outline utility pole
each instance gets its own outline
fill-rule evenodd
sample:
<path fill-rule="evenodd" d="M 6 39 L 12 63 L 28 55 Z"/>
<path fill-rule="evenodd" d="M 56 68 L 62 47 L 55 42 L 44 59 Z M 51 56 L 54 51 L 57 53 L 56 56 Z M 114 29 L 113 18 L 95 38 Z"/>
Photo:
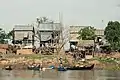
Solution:
<path fill-rule="evenodd" d="M 94 39 L 94 43 L 93 48 L 94 46 L 93 56 L 94 58 L 95 50 L 95 37 Z"/>
<path fill-rule="evenodd" d="M 63 16 L 59 11 L 59 16 L 60 28 L 60 37 L 61 43 L 65 42 L 63 40 Z"/>
<path fill-rule="evenodd" d="M 39 30 L 40 25 L 41 21 L 38 17 L 37 19 L 38 27 L 37 25 L 38 30 L 37 28 L 37 32 L 39 39 L 40 43 L 39 44 L 41 44 L 41 34 Z M 40 45 L 40 46 L 41 46 L 42 45 Z"/>
<path fill-rule="evenodd" d="M 94 47 L 93 54 L 93 58 L 95 54 L 95 42 L 96 34 L 94 38 L 94 42 L 93 49 Z"/>

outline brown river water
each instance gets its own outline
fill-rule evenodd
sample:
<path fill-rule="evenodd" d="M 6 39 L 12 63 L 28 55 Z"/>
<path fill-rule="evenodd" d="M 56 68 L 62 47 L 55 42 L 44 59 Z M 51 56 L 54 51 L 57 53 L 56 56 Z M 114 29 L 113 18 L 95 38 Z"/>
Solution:
<path fill-rule="evenodd" d="M 36 71 L 26 71 L 28 70 L 24 71 L 20 71 L 18 70 L 14 71 L 10 71 L 0 70 L 0 80 L 120 80 L 120 71 L 115 71 L 99 70 L 91 70 L 79 71 L 81 70 L 77 71 L 71 71 L 59 72 L 55 70 L 48 70 L 40 72 Z"/>

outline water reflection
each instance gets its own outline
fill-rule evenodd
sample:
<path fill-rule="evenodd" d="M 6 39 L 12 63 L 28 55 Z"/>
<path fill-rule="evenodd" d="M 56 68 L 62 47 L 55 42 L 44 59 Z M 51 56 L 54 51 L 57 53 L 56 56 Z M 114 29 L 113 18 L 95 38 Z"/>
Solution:
<path fill-rule="evenodd" d="M 119 74 L 120 76 L 120 71 L 111 71 L 99 70 L 83 71 L 73 71 L 59 72 L 55 70 L 47 70 L 43 72 L 35 71 L 7 71 L 1 70 L 0 73 L 0 80 L 120 80 Z"/>

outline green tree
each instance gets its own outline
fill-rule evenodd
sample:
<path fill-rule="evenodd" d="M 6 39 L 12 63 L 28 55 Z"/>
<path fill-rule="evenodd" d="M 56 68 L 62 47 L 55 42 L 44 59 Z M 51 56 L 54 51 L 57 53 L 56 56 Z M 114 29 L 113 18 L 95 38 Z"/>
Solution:
<path fill-rule="evenodd" d="M 7 39 L 11 39 L 12 38 L 14 33 L 12 29 L 11 31 L 8 32 L 6 37 Z"/>
<path fill-rule="evenodd" d="M 109 21 L 107 27 L 105 29 L 104 36 L 105 34 L 105 39 L 110 43 L 111 47 L 113 50 L 117 50 L 120 49 L 120 23 L 118 21 L 114 21 L 113 23 L 113 21 Z"/>
<path fill-rule="evenodd" d="M 87 40 L 94 40 L 95 36 L 95 31 L 94 27 L 86 27 L 82 29 L 78 32 L 79 36 L 78 39 Z"/>
<path fill-rule="evenodd" d="M 0 43 L 3 43 L 1 44 L 5 43 L 6 35 L 5 31 L 1 28 L 0 29 Z"/>

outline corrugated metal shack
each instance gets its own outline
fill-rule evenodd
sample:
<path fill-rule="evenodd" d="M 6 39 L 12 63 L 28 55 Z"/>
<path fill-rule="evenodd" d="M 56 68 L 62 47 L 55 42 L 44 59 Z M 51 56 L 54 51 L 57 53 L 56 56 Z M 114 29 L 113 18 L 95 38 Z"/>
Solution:
<path fill-rule="evenodd" d="M 33 35 L 34 31 L 34 27 L 30 25 L 15 25 L 13 31 L 14 31 L 13 40 L 14 45 L 15 44 L 19 44 L 23 46 L 27 46 L 34 45 L 34 33 Z"/>
<path fill-rule="evenodd" d="M 16 45 L 20 46 L 22 49 L 27 46 L 31 46 L 31 45 L 36 47 L 37 48 L 46 47 L 50 47 L 50 48 L 56 45 L 57 42 L 57 45 L 60 41 L 62 34 L 62 28 L 60 23 L 41 23 L 39 27 L 35 26 L 27 25 L 15 25 L 13 30 L 14 32 L 13 39 L 13 43 Z"/>
<path fill-rule="evenodd" d="M 60 24 L 61 23 L 43 23 L 41 24 L 40 25 L 37 29 L 39 32 L 41 40 L 40 39 L 41 43 L 41 47 L 43 44 L 45 47 L 45 43 L 54 43 L 56 42 L 52 40 L 58 40 L 58 43 L 60 39 L 62 34 L 62 28 Z"/>
<path fill-rule="evenodd" d="M 47 51 L 51 51 L 51 49 L 53 53 L 55 51 L 53 51 L 55 46 L 60 43 L 62 35 L 62 28 L 60 23 L 41 23 L 40 26 L 35 29 L 35 33 L 36 31 L 35 35 L 38 31 L 38 33 L 40 38 L 40 40 L 37 38 L 35 38 L 35 46 L 39 47 L 39 45 L 41 49 L 42 47 L 42 50 Z"/>

